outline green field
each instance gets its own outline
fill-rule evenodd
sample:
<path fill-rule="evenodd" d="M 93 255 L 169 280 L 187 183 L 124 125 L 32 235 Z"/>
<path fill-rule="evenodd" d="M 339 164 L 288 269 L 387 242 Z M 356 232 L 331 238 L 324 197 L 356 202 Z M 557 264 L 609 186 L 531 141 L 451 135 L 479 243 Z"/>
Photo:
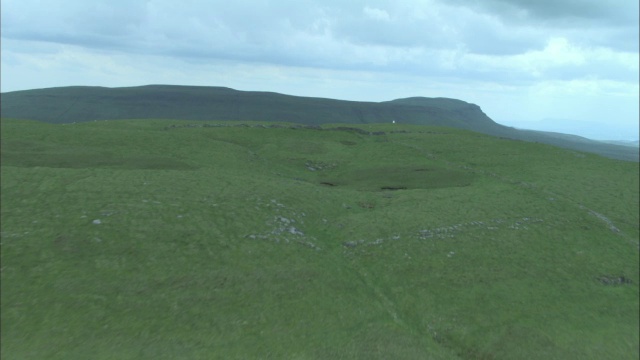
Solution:
<path fill-rule="evenodd" d="M 190 122 L 166 120 L 118 120 L 59 125 L 3 119 L 1 133 L 2 359 L 577 359 L 637 359 L 639 355 L 639 164 L 535 143 L 503 139 L 459 129 L 397 124 L 325 125 L 321 127 L 257 122 Z"/>

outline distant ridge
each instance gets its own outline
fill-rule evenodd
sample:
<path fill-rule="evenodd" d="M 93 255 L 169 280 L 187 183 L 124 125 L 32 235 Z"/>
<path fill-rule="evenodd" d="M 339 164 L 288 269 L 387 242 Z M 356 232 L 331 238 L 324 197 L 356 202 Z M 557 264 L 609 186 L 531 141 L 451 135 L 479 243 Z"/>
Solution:
<path fill-rule="evenodd" d="M 478 106 L 460 100 L 440 98 L 409 98 L 377 103 L 294 96 L 268 92 L 240 91 L 223 87 L 174 86 L 164 85 L 149 85 L 139 87 L 117 88 L 91 87 L 65 87 L 11 92 L 2 94 L 2 117 L 30 119 L 53 123 L 63 123 L 99 120 L 156 118 L 194 120 L 243 120 L 279 121 L 308 124 L 337 123 L 376 123 L 396 121 L 404 123 L 449 126 L 481 131 L 500 126 L 487 117 Z"/>
<path fill-rule="evenodd" d="M 638 153 L 634 148 L 602 143 L 582 138 L 556 135 L 549 133 L 519 130 L 497 124 L 484 113 L 479 106 L 461 100 L 446 98 L 413 97 L 382 102 L 366 102 L 295 96 L 269 92 L 241 91 L 223 87 L 160 85 L 115 88 L 80 86 L 39 89 L 1 93 L 1 114 L 2 118 L 28 119 L 57 124 L 101 120 L 134 119 L 222 120 L 245 121 L 254 120 L 288 122 L 312 125 L 328 123 L 362 124 L 393 122 L 412 124 L 454 127 L 512 139 L 540 142 L 577 150 L 592 152 L 617 159 L 638 161 Z"/>

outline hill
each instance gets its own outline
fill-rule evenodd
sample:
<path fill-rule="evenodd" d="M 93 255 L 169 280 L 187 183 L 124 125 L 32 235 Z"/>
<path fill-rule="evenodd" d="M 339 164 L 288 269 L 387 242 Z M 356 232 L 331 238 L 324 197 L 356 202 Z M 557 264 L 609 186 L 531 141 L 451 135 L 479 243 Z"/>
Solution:
<path fill-rule="evenodd" d="M 366 123 L 391 122 L 394 118 L 404 123 L 477 127 L 497 125 L 483 114 L 477 106 L 453 99 L 424 99 L 411 103 L 401 100 L 382 103 L 347 101 L 293 96 L 267 92 L 239 91 L 221 87 L 207 87 L 152 85 L 128 88 L 72 87 L 19 91 L 2 94 L 2 117 L 37 120 L 52 123 L 66 123 L 98 120 L 135 119 L 234 120 L 284 121 L 305 124 L 342 123 Z"/>
<path fill-rule="evenodd" d="M 2 359 L 495 359 L 638 359 L 639 352 L 639 164 L 608 159 L 543 144 L 507 140 L 455 128 L 392 124 L 326 124 L 319 126 L 286 123 L 161 120 L 122 120 L 56 125 L 33 121 L 4 119 L 1 123 L 1 312 Z"/>
<path fill-rule="evenodd" d="M 302 124 L 351 123 L 359 124 L 396 122 L 401 123 L 452 127 L 480 132 L 486 134 L 520 140 L 540 142 L 624 160 L 638 161 L 639 155 L 637 149 L 582 139 L 554 136 L 541 132 L 523 131 L 497 124 L 484 113 L 479 106 L 455 99 L 418 97 L 382 102 L 363 102 L 293 96 L 267 92 L 239 91 L 221 87 L 210 87 L 152 85 L 139 87 L 119 88 L 87 87 L 67 87 L 31 90 L 3 93 L 1 110 L 2 118 L 28 119 L 54 123 L 69 123 L 99 120 L 136 119 L 182 119 L 187 120 L 282 121 Z"/>
<path fill-rule="evenodd" d="M 606 140 L 602 142 L 623 146 L 636 147 L 636 148 L 640 147 L 640 142 L 639 140 L 631 141 L 610 140 L 609 140 Z"/>

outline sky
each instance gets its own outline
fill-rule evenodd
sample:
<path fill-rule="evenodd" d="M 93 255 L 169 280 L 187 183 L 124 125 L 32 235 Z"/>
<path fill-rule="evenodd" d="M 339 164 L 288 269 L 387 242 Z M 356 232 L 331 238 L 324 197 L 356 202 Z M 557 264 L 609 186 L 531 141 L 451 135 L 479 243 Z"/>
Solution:
<path fill-rule="evenodd" d="M 414 96 L 454 98 L 477 104 L 495 121 L 508 126 L 571 133 L 594 139 L 637 140 L 639 129 L 639 1 L 633 0 L 222 0 L 1 0 L 1 48 L 0 81 L 1 92 L 73 85 L 118 87 L 157 84 L 224 86 L 239 90 L 270 91 L 293 95 L 364 101 L 383 101 Z"/>

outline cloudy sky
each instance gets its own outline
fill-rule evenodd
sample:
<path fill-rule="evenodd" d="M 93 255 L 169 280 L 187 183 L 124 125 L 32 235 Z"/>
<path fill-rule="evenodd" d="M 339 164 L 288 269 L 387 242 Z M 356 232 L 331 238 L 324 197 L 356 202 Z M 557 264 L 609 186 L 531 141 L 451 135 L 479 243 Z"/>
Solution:
<path fill-rule="evenodd" d="M 476 103 L 495 121 L 510 126 L 566 132 L 598 139 L 637 139 L 639 118 L 639 28 L 638 0 L 244 0 L 1 0 L 1 92 L 70 85 L 90 85 L 114 87 L 159 84 L 226 86 L 241 90 L 256 90 L 351 100 L 382 101 L 411 96 L 450 97 Z"/>

